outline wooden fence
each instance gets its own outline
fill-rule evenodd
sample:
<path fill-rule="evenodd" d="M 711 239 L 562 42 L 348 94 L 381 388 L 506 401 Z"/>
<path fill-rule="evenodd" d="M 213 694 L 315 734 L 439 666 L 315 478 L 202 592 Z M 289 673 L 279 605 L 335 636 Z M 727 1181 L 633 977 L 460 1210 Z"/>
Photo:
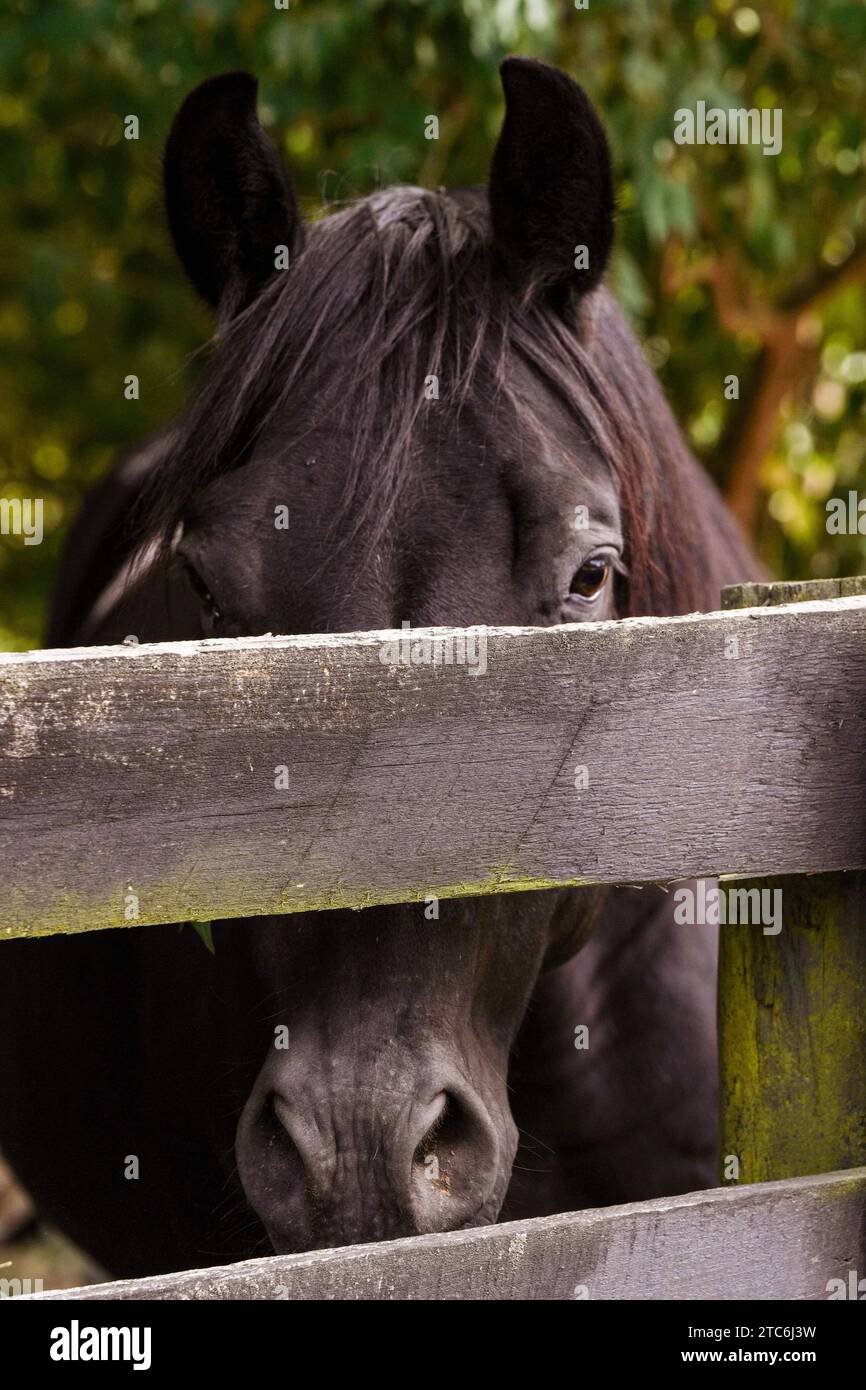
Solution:
<path fill-rule="evenodd" d="M 406 901 L 577 884 L 669 881 L 718 875 L 785 878 L 786 926 L 778 938 L 741 926 L 723 930 L 720 1001 L 724 1153 L 738 1155 L 746 1185 L 679 1198 L 376 1246 L 262 1261 L 89 1290 L 87 1297 L 572 1297 L 584 1285 L 597 1297 L 813 1297 L 862 1246 L 866 1170 L 802 1177 L 856 1167 L 866 1159 L 866 950 L 862 898 L 866 843 L 866 580 L 729 589 L 721 613 L 564 627 L 244 639 L 40 652 L 0 656 L 0 934 L 8 937 Z"/>

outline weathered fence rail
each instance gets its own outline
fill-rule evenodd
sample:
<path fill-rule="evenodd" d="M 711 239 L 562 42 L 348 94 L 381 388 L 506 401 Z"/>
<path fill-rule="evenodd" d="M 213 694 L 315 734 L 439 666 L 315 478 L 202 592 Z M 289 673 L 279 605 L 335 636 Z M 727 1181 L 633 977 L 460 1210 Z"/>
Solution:
<path fill-rule="evenodd" d="M 728 923 L 720 934 L 718 992 L 722 1155 L 736 1155 L 741 1181 L 758 1182 L 857 1166 L 866 1156 L 866 873 L 823 873 L 818 875 L 776 876 L 739 883 L 738 887 L 778 896 L 783 905 L 784 929 L 772 937 L 745 923 Z M 866 592 L 866 580 L 858 579 L 733 586 L 722 593 L 725 608 L 767 605 L 832 596 L 834 591 Z M 854 813 L 859 834 L 866 840 L 866 818 L 858 807 Z M 866 688 L 860 683 L 851 690 L 866 705 Z M 831 762 L 825 772 L 831 785 L 835 771 Z"/>
<path fill-rule="evenodd" d="M 848 1288 L 851 1268 L 863 1268 L 866 1226 L 866 1167 L 855 1171 L 741 1188 L 730 1188 L 468 1230 L 299 1255 L 262 1258 L 232 1265 L 41 1295 L 45 1298 L 122 1299 L 458 1300 L 683 1299 L 827 1299 L 833 1278 Z"/>
<path fill-rule="evenodd" d="M 221 1299 L 823 1298 L 866 1266 L 866 1152 L 866 937 L 864 917 L 866 821 L 866 580 L 746 586 L 727 591 L 725 612 L 681 618 L 481 632 L 470 649 L 459 631 L 387 633 L 135 646 L 0 656 L 0 934 L 12 937 L 140 924 L 274 913 L 575 884 L 757 875 L 786 894 L 783 939 L 741 925 L 723 929 L 720 986 L 723 1157 L 737 1156 L 742 1186 L 437 1236 L 270 1259 L 46 1295 L 42 1297 Z"/>
<path fill-rule="evenodd" d="M 251 639 L 45 652 L 0 657 L 0 862 L 3 866 L 0 934 L 12 936 L 327 908 L 593 882 L 666 881 L 722 872 L 737 875 L 854 869 L 866 864 L 866 595 L 773 608 L 543 629 L 490 629 L 474 664 L 414 664 L 381 659 L 393 634 Z M 410 634 L 416 654 L 458 653 L 462 635 L 442 629 Z"/>

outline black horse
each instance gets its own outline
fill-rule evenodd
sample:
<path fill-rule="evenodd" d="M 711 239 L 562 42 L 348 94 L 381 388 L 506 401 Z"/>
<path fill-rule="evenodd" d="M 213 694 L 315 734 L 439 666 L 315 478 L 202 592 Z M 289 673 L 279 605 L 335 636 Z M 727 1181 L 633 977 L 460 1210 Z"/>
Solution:
<path fill-rule="evenodd" d="M 532 60 L 510 59 L 502 67 L 507 110 L 486 190 L 382 190 L 305 227 L 278 159 L 255 118 L 256 81 L 238 72 L 207 81 L 182 104 L 165 151 L 169 227 L 188 276 L 220 316 L 216 350 L 202 389 L 182 419 L 119 466 L 84 507 L 62 567 L 48 641 L 54 645 L 248 634 L 381 629 L 411 625 L 551 624 L 717 608 L 720 586 L 757 571 L 709 480 L 689 454 L 639 347 L 602 282 L 614 232 L 614 198 L 607 138 L 585 94 L 564 74 Z M 160 927 L 0 946 L 0 1140 L 44 1212 L 118 1276 L 242 1257 L 433 1231 L 712 1186 L 716 1178 L 715 943 L 711 928 L 676 927 L 661 890 L 550 891 L 445 902 L 435 929 L 418 930 L 423 907 L 409 905 L 215 924 L 213 957 L 192 931 Z M 574 1046 L 579 1024 L 589 1026 L 589 1049 Z M 288 1025 L 289 1048 L 273 1045 L 280 1024 Z M 288 529 L 273 524 L 278 507 L 289 507 Z"/>

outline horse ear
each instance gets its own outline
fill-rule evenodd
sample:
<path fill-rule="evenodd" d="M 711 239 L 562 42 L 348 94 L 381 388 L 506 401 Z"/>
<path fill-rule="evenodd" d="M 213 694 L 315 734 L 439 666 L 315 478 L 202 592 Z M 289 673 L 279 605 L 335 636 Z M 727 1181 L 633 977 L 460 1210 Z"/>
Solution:
<path fill-rule="evenodd" d="M 506 115 L 490 170 L 489 199 L 495 244 L 507 276 L 527 300 L 539 293 L 562 302 L 572 290 L 582 295 L 595 287 L 604 273 L 614 234 L 614 196 L 610 154 L 603 126 L 583 89 L 564 73 L 538 60 L 507 58 L 499 68 L 506 101 Z"/>
<path fill-rule="evenodd" d="M 200 294 L 224 316 L 235 313 L 252 301 L 275 271 L 279 247 L 286 246 L 291 254 L 300 240 L 301 223 L 295 198 L 275 149 L 262 130 L 256 115 L 257 80 L 245 72 L 232 72 L 205 81 L 187 96 L 176 116 L 165 147 L 163 170 L 167 216 L 174 244 L 190 279 Z"/>

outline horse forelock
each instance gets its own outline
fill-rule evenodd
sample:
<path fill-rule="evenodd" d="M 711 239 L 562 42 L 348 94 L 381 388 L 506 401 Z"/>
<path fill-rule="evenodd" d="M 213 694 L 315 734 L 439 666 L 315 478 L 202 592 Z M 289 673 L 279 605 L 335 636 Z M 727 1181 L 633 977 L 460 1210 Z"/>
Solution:
<path fill-rule="evenodd" d="M 418 482 L 419 454 L 412 446 L 426 405 L 425 383 L 435 380 L 441 390 L 436 409 L 510 410 L 512 426 L 520 411 L 508 368 L 518 357 L 565 406 L 584 436 L 619 479 L 629 579 L 624 606 L 628 613 L 671 613 L 700 607 L 706 596 L 701 580 L 701 538 L 689 505 L 690 460 L 664 397 L 636 341 L 606 289 L 598 290 L 568 318 L 543 304 L 518 302 L 497 275 L 483 190 L 461 195 L 395 186 L 340 208 L 313 224 L 293 267 L 275 275 L 258 299 L 219 333 L 202 387 L 179 422 L 176 444 L 156 472 L 143 504 L 143 531 L 160 535 L 166 546 L 194 496 L 212 480 L 245 463 L 258 439 L 277 423 L 288 445 L 309 433 L 311 400 L 316 428 L 331 428 L 350 440 L 341 505 L 331 521 L 332 544 L 360 543 L 371 556 L 387 533 L 403 491 Z"/>

